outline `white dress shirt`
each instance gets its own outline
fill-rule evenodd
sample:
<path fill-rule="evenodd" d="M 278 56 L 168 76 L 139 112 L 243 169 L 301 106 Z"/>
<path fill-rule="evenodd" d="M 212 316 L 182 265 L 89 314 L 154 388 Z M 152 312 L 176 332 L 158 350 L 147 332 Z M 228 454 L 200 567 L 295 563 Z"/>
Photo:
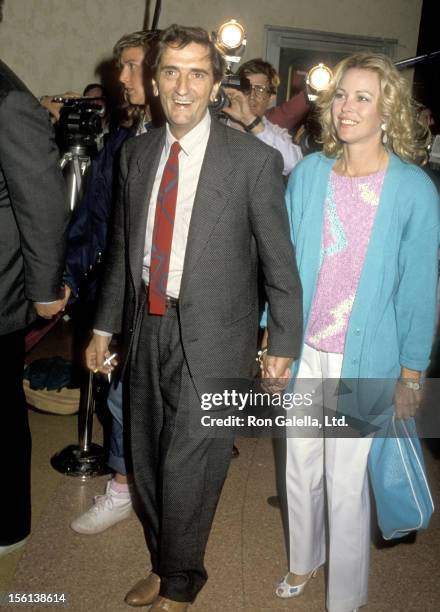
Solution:
<path fill-rule="evenodd" d="M 182 149 L 179 154 L 179 176 L 174 228 L 167 287 L 167 295 L 175 298 L 179 298 L 180 286 L 189 228 L 196 190 L 210 132 L 211 120 L 208 110 L 203 119 L 188 133 L 179 142 Z M 172 135 L 167 123 L 166 126 L 166 139 L 155 178 L 150 200 L 148 215 L 142 274 L 143 281 L 148 285 L 151 254 L 151 245 L 158 191 L 171 146 L 177 139 Z M 108 337 L 113 334 L 97 329 L 93 329 L 95 334 Z"/>
<path fill-rule="evenodd" d="M 264 126 L 264 130 L 255 135 L 261 141 L 278 150 L 282 155 L 284 164 L 283 175 L 288 175 L 296 164 L 301 160 L 303 156 L 300 147 L 294 144 L 288 130 L 282 128 L 277 125 L 272 123 L 263 116 L 262 121 Z"/>
<path fill-rule="evenodd" d="M 210 133 L 211 119 L 208 110 L 203 119 L 179 141 L 181 148 L 179 155 L 179 170 L 177 198 L 167 286 L 167 295 L 174 298 L 178 298 L 179 294 L 189 228 L 193 206 L 201 169 Z M 163 173 L 169 154 L 171 146 L 177 139 L 173 136 L 167 123 L 166 128 L 166 139 L 155 178 L 149 204 L 143 265 L 142 276 L 144 282 L 148 285 L 151 256 L 152 238 L 158 192 Z"/>

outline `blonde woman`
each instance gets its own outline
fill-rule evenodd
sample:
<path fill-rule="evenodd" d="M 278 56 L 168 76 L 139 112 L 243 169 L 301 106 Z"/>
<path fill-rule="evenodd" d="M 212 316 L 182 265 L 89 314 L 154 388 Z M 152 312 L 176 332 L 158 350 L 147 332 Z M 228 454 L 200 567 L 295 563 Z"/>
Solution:
<path fill-rule="evenodd" d="M 439 205 L 437 193 L 429 178 L 417 165 L 426 161 L 427 131 L 417 121 L 407 83 L 386 56 L 359 53 L 338 63 L 332 84 L 319 101 L 324 151 L 306 157 L 294 170 L 290 178 L 286 196 L 293 240 L 304 293 L 304 345 L 295 375 L 300 379 L 378 378 L 395 380 L 394 407 L 397 417 L 404 418 L 413 415 L 419 401 L 420 376 L 428 365 L 435 320 L 439 221 Z M 367 465 L 371 438 L 309 438 L 297 430 L 296 436 L 287 438 L 286 477 L 289 531 L 289 571 L 275 592 L 281 598 L 299 596 L 318 568 L 328 561 L 327 609 L 331 612 L 352 612 L 367 603 L 370 536 L 369 521 L 370 516 Z M 326 545 L 325 512 L 328 518 L 329 531 Z"/>

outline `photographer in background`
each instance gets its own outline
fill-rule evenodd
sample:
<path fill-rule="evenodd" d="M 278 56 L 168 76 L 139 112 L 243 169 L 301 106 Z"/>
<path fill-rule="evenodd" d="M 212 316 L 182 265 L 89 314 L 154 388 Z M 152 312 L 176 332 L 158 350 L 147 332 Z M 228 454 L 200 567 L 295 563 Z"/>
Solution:
<path fill-rule="evenodd" d="M 253 134 L 262 141 L 276 149 L 281 153 L 284 163 L 283 175 L 287 176 L 302 157 L 301 149 L 294 144 L 287 130 L 271 122 L 265 117 L 270 105 L 274 102 L 277 89 L 279 85 L 279 78 L 276 71 L 271 64 L 260 59 L 252 59 L 242 65 L 238 71 L 236 76 L 249 78 L 251 89 L 247 92 L 225 87 L 225 92 L 231 104 L 221 110 L 228 116 L 230 126 L 241 131 L 246 131 Z"/>

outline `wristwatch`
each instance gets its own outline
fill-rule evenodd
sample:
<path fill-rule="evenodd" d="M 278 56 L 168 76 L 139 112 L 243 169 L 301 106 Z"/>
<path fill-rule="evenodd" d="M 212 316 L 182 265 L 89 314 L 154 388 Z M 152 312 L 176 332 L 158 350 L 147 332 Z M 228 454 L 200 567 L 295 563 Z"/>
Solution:
<path fill-rule="evenodd" d="M 250 132 L 263 121 L 261 119 L 258 115 L 251 123 L 245 126 L 245 128 L 246 132 Z"/>

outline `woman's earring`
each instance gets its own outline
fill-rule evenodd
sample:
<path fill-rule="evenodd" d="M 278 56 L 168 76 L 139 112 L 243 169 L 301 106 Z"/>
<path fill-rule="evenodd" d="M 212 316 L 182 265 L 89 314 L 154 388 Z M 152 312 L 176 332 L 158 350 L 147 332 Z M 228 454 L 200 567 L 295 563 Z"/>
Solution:
<path fill-rule="evenodd" d="M 381 124 L 382 136 L 382 142 L 384 145 L 387 144 L 388 139 L 387 132 L 387 126 L 385 122 Z"/>

